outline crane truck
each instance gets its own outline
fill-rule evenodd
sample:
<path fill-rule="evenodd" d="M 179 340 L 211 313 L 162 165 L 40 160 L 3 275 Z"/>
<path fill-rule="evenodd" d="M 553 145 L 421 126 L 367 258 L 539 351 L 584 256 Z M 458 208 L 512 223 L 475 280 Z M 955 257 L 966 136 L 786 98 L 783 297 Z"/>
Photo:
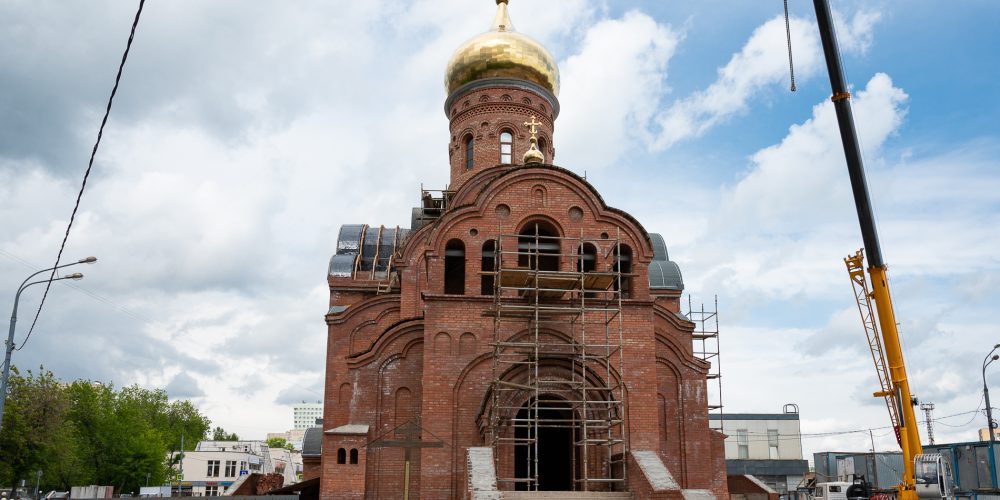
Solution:
<path fill-rule="evenodd" d="M 881 386 L 873 395 L 884 399 L 903 456 L 904 468 L 897 490 L 897 500 L 916 500 L 920 498 L 949 499 L 953 497 L 950 463 L 939 454 L 923 454 L 914 407 L 917 403 L 910 390 L 888 283 L 887 266 L 883 260 L 850 102 L 850 95 L 845 80 L 830 8 L 828 0 L 813 0 L 832 91 L 832 100 L 835 108 L 864 245 L 864 254 L 860 249 L 856 254 L 845 259 Z M 866 280 L 864 261 L 866 256 L 868 261 Z"/>

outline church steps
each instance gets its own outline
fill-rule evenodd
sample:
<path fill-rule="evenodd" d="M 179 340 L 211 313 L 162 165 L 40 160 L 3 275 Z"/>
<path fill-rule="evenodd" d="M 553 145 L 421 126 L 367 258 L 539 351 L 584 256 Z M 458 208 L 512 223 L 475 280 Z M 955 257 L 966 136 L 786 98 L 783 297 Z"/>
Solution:
<path fill-rule="evenodd" d="M 584 492 L 562 491 L 541 491 L 537 492 L 503 492 L 503 500 L 549 500 L 568 499 L 621 500 L 632 500 L 633 496 L 628 492 Z"/>

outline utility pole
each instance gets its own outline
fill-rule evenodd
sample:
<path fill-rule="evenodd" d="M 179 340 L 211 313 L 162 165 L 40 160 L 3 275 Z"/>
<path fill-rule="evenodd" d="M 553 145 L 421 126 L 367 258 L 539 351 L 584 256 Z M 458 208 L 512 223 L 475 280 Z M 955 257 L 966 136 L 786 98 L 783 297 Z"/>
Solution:
<path fill-rule="evenodd" d="M 182 487 L 184 475 L 183 476 L 184 454 L 184 429 L 182 425 L 181 444 L 181 452 L 180 450 L 181 458 L 179 468 L 180 473 L 178 481 L 178 496 L 182 496 Z"/>
<path fill-rule="evenodd" d="M 933 428 L 933 424 L 932 413 L 935 408 L 934 403 L 930 402 L 925 403 L 920 403 L 920 409 L 924 411 L 925 417 L 925 422 L 927 430 L 928 438 L 930 444 L 934 446 L 935 442 Z"/>
<path fill-rule="evenodd" d="M 874 476 L 873 480 L 874 488 L 879 488 L 878 477 L 878 455 L 875 446 L 874 438 L 872 429 L 869 429 L 870 438 L 872 446 L 872 463 Z"/>

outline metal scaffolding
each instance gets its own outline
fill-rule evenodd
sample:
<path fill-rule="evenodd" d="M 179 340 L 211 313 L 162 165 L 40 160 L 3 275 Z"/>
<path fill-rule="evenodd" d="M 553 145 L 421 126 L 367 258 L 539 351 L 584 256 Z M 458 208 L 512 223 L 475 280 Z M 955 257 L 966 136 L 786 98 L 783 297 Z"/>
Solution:
<path fill-rule="evenodd" d="M 552 474 L 565 475 L 562 479 L 573 491 L 603 491 L 624 489 L 626 452 L 622 344 L 622 298 L 628 287 L 630 251 L 623 254 L 618 233 L 613 237 L 558 237 L 539 222 L 517 234 L 501 234 L 494 242 L 492 282 L 494 301 L 489 312 L 494 318 L 491 394 L 480 414 L 480 430 L 494 448 L 499 481 L 510 489 L 535 491 L 552 488 Z M 568 471 L 551 472 L 552 462 L 565 460 L 565 451 L 543 449 L 557 434 L 572 444 Z M 489 263 L 484 255 L 484 270 Z"/>
<path fill-rule="evenodd" d="M 687 318 L 696 325 L 692 333 L 693 347 L 693 352 L 696 357 L 710 363 L 709 372 L 706 377 L 708 393 L 708 410 L 722 415 L 723 410 L 721 366 L 721 351 L 719 339 L 718 296 L 714 296 L 714 306 L 710 310 L 702 303 L 699 309 L 694 309 L 690 294 L 688 297 L 688 307 Z M 723 418 L 716 420 L 710 420 L 710 424 L 716 424 L 717 428 L 721 430 L 723 423 Z"/>

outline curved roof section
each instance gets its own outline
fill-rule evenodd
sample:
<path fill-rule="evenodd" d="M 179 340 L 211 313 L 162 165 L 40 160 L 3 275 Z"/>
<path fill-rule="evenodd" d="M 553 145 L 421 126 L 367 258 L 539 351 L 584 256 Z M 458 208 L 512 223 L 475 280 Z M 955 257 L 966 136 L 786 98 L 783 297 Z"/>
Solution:
<path fill-rule="evenodd" d="M 648 267 L 648 272 L 649 286 L 651 290 L 673 290 L 682 291 L 684 288 L 682 275 L 678 265 L 674 262 L 669 260 L 669 256 L 666 244 L 664 238 L 659 233 L 650 233 L 650 238 L 654 252 L 654 258 L 650 263 Z"/>
<path fill-rule="evenodd" d="M 395 253 L 410 232 L 408 228 L 377 226 L 370 226 L 366 224 L 346 224 L 341 226 L 338 237 L 336 254 L 331 257 L 328 271 L 329 277 L 367 279 L 385 279 L 393 267 Z"/>
<path fill-rule="evenodd" d="M 302 456 L 321 456 L 322 452 L 322 445 L 323 431 L 321 427 L 312 427 L 305 430 L 302 443 Z"/>
<path fill-rule="evenodd" d="M 655 233 L 650 233 L 650 238 L 654 253 L 654 260 L 668 261 L 669 257 L 666 244 L 662 235 Z"/>
<path fill-rule="evenodd" d="M 654 260 L 648 265 L 649 285 L 650 289 L 655 290 L 676 290 L 680 291 L 684 289 L 682 276 L 678 265 L 672 261 L 660 261 Z"/>

